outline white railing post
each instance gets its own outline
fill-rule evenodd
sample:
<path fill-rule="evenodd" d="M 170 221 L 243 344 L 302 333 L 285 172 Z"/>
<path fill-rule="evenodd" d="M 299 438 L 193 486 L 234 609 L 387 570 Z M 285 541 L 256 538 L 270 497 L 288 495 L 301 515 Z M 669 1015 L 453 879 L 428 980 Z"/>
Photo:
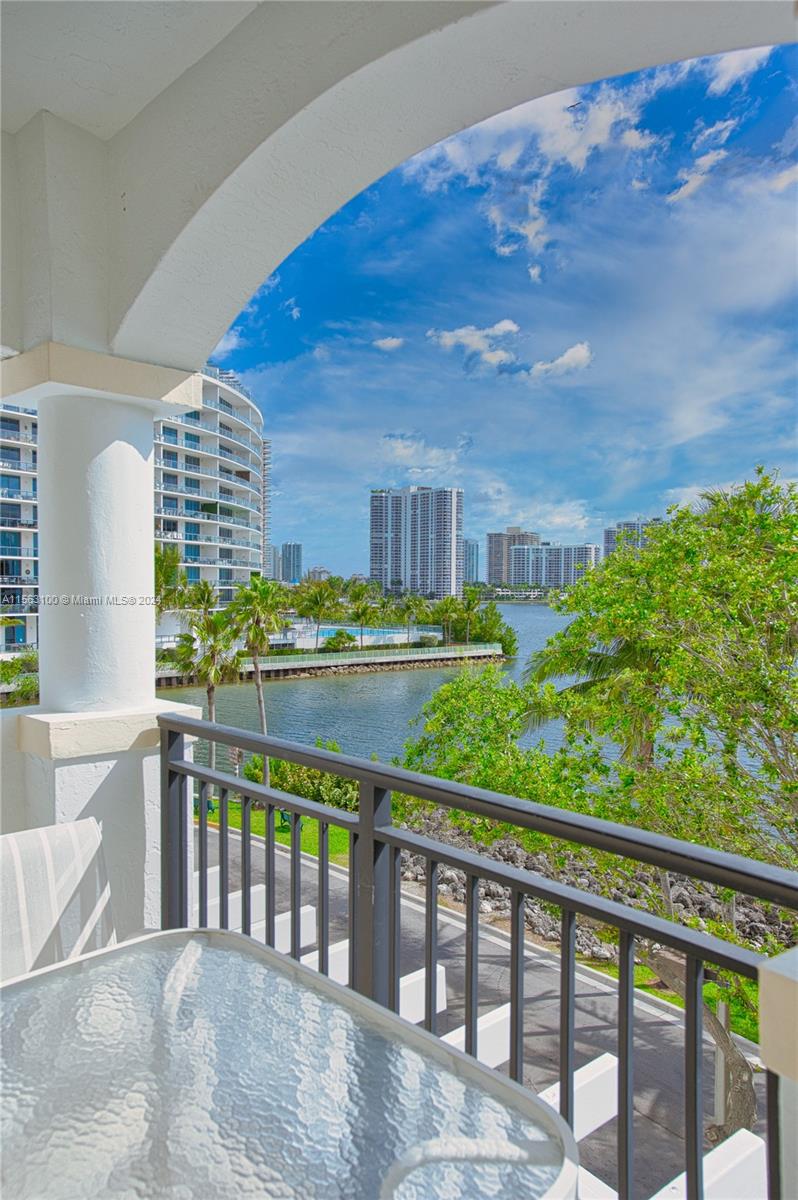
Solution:
<path fill-rule="evenodd" d="M 777 1147 L 781 1179 L 780 1189 L 771 1188 L 771 1194 L 785 1198 L 798 1196 L 798 1139 L 794 1136 L 798 1125 L 798 946 L 768 960 L 759 969 L 760 1055 L 768 1071 L 778 1079 L 778 1099 L 780 1135 Z M 772 1173 L 777 1164 L 771 1160 L 768 1165 Z"/>

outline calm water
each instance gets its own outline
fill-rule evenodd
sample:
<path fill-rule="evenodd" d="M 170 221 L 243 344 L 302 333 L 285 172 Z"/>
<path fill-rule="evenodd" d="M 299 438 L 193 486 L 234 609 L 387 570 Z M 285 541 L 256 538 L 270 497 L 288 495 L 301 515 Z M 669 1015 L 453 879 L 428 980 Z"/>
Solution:
<path fill-rule="evenodd" d="M 439 686 L 456 676 L 457 669 L 426 669 L 263 681 L 270 734 L 275 736 L 312 744 L 317 737 L 335 740 L 344 752 L 366 756 L 373 754 L 386 761 L 401 753 L 404 742 L 413 734 L 410 723 Z M 512 604 L 499 606 L 504 618 L 516 629 L 519 645 L 518 657 L 505 666 L 510 675 L 519 677 L 531 652 L 542 647 L 550 636 L 568 623 L 568 619 L 541 605 Z M 258 731 L 257 701 L 253 684 L 226 685 L 217 689 L 217 719 L 220 723 Z M 162 698 L 204 705 L 204 688 L 171 688 L 158 693 Z M 546 741 L 553 746 L 559 745 L 559 730 L 553 725 L 546 730 Z"/>

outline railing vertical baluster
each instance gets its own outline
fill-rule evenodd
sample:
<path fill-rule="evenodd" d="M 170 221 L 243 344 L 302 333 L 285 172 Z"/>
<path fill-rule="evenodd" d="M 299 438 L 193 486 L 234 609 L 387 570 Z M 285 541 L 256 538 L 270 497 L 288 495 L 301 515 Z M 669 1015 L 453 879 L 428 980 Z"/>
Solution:
<path fill-rule="evenodd" d="M 619 1200 L 631 1200 L 633 1189 L 634 1133 L 633 1128 L 634 1106 L 633 1059 L 634 1033 L 634 980 L 635 946 L 634 936 L 621 930 L 619 949 L 619 974 L 618 995 L 619 1011 L 618 1034 L 618 1184 Z"/>
<path fill-rule="evenodd" d="M 479 962 L 478 947 L 479 931 L 478 916 L 479 894 L 479 878 L 469 873 L 466 877 L 465 906 L 466 926 L 465 939 L 465 1052 L 473 1056 L 478 1055 L 478 966 Z"/>
<path fill-rule="evenodd" d="M 401 848 L 391 846 L 389 861 L 390 867 L 389 890 L 389 1005 L 393 1012 L 399 1012 L 400 1004 L 401 933 Z"/>
<path fill-rule="evenodd" d="M 358 927 L 360 919 L 357 903 L 359 879 L 359 836 L 357 832 L 352 830 L 349 837 L 349 883 L 348 906 L 349 946 L 349 986 L 355 990 L 356 986 L 358 967 Z"/>
<path fill-rule="evenodd" d="M 187 778 L 171 770 L 171 763 L 185 759 L 185 736 L 168 729 L 162 729 L 161 734 L 161 924 L 164 929 L 188 927 L 188 900 L 187 873 L 188 851 L 186 836 Z"/>
<path fill-rule="evenodd" d="M 377 830 L 391 825 L 391 792 L 362 779 L 359 786 L 358 869 L 358 886 L 356 896 L 358 912 L 355 933 L 357 939 L 355 985 L 358 991 L 387 1007 L 390 1001 L 389 989 L 390 957 L 390 847 L 376 836 Z"/>
<path fill-rule="evenodd" d="M 702 1025 L 703 979 L 704 974 L 702 961 L 692 956 L 686 957 L 685 1033 L 685 1123 L 687 1200 L 703 1200 L 703 1046 Z"/>
<path fill-rule="evenodd" d="M 781 1169 L 781 1140 L 780 1115 L 779 1076 L 769 1069 L 766 1073 L 767 1135 L 767 1172 L 768 1200 L 782 1200 Z"/>
<path fill-rule="evenodd" d="M 275 867 L 275 812 L 274 805 L 267 803 L 265 814 L 265 940 L 268 946 L 274 947 L 275 943 L 276 890 Z"/>
<path fill-rule="evenodd" d="M 251 932 L 251 798 L 247 795 L 242 795 L 241 804 L 241 852 L 242 932 L 248 936 Z"/>
<path fill-rule="evenodd" d="M 572 910 L 563 908 L 561 918 L 560 1015 L 560 1112 L 564 1120 L 573 1128 L 574 1114 L 575 1024 L 575 966 L 576 944 L 576 916 Z"/>
<path fill-rule="evenodd" d="M 425 932 L 425 1008 L 424 1027 L 431 1032 L 436 1033 L 437 1017 L 437 954 L 438 932 L 437 903 L 438 864 L 430 859 L 427 864 L 426 881 Z"/>
<path fill-rule="evenodd" d="M 295 959 L 299 959 L 301 947 L 301 831 L 302 823 L 299 814 L 291 812 L 290 817 L 290 954 Z"/>
<path fill-rule="evenodd" d="M 229 881 L 229 850 L 228 793 L 227 789 L 221 788 L 219 795 L 219 920 L 221 930 L 229 928 L 228 905 Z"/>
<path fill-rule="evenodd" d="M 199 817 L 199 853 L 198 857 L 199 879 L 198 914 L 198 924 L 200 928 L 206 928 L 208 924 L 208 824 L 207 818 L 208 798 L 208 783 L 200 782 L 199 787 L 199 797 L 198 801 Z"/>
<path fill-rule="evenodd" d="M 511 951 L 510 974 L 510 1075 L 513 1080 L 523 1083 L 524 1051 L 524 971 L 525 959 L 524 936 L 524 917 L 525 897 L 523 893 L 514 889 L 511 893 Z"/>
<path fill-rule="evenodd" d="M 327 822 L 319 820 L 318 837 L 319 841 L 318 862 L 317 928 L 318 970 L 326 975 L 329 969 L 329 829 Z"/>

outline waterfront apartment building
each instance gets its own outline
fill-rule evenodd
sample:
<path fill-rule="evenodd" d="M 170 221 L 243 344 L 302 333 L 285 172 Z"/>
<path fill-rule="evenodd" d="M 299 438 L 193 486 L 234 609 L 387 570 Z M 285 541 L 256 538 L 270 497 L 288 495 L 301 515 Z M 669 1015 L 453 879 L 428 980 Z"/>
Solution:
<path fill-rule="evenodd" d="M 540 535 L 536 532 L 523 530 L 516 526 L 506 527 L 506 532 L 488 533 L 486 541 L 487 557 L 487 582 L 493 584 L 510 583 L 510 551 L 515 546 L 535 546 L 540 544 Z"/>
<path fill-rule="evenodd" d="M 0 649 L 37 645 L 38 567 L 37 476 L 37 415 L 35 409 L 2 403 L 0 407 L 0 607 L 3 617 L 15 623 L 2 625 Z"/>
<path fill-rule="evenodd" d="M 477 539 L 466 538 L 464 541 L 464 572 L 463 577 L 465 583 L 476 583 L 479 579 L 479 543 Z"/>
<path fill-rule="evenodd" d="M 291 584 L 298 584 L 303 576 L 303 549 L 302 544 L 294 542 L 282 543 L 280 575 L 282 581 Z"/>
<path fill-rule="evenodd" d="M 603 542 L 603 553 L 605 558 L 614 551 L 621 541 L 636 547 L 642 547 L 646 542 L 645 532 L 650 526 L 664 523 L 662 518 L 658 517 L 647 519 L 638 518 L 634 520 L 617 522 L 615 526 L 604 529 Z"/>
<path fill-rule="evenodd" d="M 164 545 L 177 545 L 188 582 L 208 581 L 218 590 L 220 605 L 232 601 L 236 584 L 248 582 L 253 572 L 261 572 L 263 552 L 263 496 L 264 478 L 263 419 L 259 409 L 235 375 L 208 366 L 202 370 L 202 408 L 155 423 L 155 539 Z"/>
<path fill-rule="evenodd" d="M 600 562 L 600 547 L 594 544 L 562 545 L 543 543 L 539 545 L 518 544 L 510 548 L 509 584 L 517 586 L 522 585 L 545 587 L 564 587 L 574 584 L 583 576 L 585 571 L 592 569 Z"/>
<path fill-rule="evenodd" d="M 385 593 L 399 594 L 408 591 L 434 599 L 449 595 L 461 596 L 464 570 L 463 527 L 463 489 L 412 485 L 404 488 L 373 489 L 370 502 L 370 577 L 380 585 Z"/>
<path fill-rule="evenodd" d="M 264 454 L 263 419 L 259 409 L 235 376 L 208 366 L 202 369 L 202 409 L 154 422 L 154 539 L 163 545 L 178 545 L 182 567 L 190 583 L 207 579 L 217 590 L 222 605 L 233 598 L 235 586 L 263 568 L 263 510 L 268 508 L 268 454 Z M 19 623 L 2 627 L 2 646 L 9 648 L 37 644 L 38 527 L 37 518 L 37 422 L 35 409 L 0 404 L 0 456 L 3 464 L 0 488 L 0 582 L 3 615 L 15 617 Z"/>

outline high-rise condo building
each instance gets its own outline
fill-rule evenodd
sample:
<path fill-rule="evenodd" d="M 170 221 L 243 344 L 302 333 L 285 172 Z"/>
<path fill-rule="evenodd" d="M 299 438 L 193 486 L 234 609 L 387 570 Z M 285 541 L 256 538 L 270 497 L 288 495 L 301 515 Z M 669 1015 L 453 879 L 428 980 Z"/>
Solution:
<path fill-rule="evenodd" d="M 587 570 L 594 568 L 600 561 L 600 548 L 597 544 L 561 545 L 544 543 L 539 545 L 516 545 L 510 548 L 509 584 L 516 586 L 565 587 L 577 582 Z"/>
<path fill-rule="evenodd" d="M 264 572 L 265 577 L 278 581 L 282 580 L 282 559 L 280 547 L 273 545 L 269 545 L 266 549 L 266 553 L 264 559 Z"/>
<path fill-rule="evenodd" d="M 202 371 L 202 408 L 154 423 L 154 538 L 163 545 L 176 545 L 189 582 L 207 580 L 217 589 L 220 606 L 232 599 L 236 583 L 247 582 L 253 572 L 262 570 L 264 533 L 263 514 L 268 505 L 270 455 L 263 445 L 263 418 L 255 402 L 233 374 L 207 366 Z M 37 410 L 4 403 L 0 405 L 0 458 L 3 464 L 0 485 L 0 598 L 3 615 L 17 618 L 19 623 L 2 627 L 2 649 L 37 643 L 38 526 L 37 517 Z"/>
<path fill-rule="evenodd" d="M 479 543 L 477 539 L 466 538 L 464 541 L 464 582 L 469 583 L 476 583 L 479 579 Z"/>
<path fill-rule="evenodd" d="M 650 526 L 662 524 L 664 519 L 659 517 L 644 519 L 638 517 L 634 520 L 618 522 L 614 527 L 605 528 L 603 539 L 603 552 L 605 558 L 615 550 L 620 542 L 639 548 L 646 544 L 645 532 Z"/>
<path fill-rule="evenodd" d="M 178 545 L 189 584 L 205 580 L 217 588 L 220 605 L 232 601 L 236 584 L 248 582 L 253 572 L 261 572 L 263 549 L 263 419 L 259 409 L 235 375 L 206 366 L 202 372 L 202 409 L 155 422 L 155 539 L 165 545 Z"/>
<path fill-rule="evenodd" d="M 3 626 L 1 649 L 37 645 L 38 567 L 37 498 L 37 415 L 35 409 L 2 403 L 0 407 L 0 612 L 15 623 Z"/>
<path fill-rule="evenodd" d="M 271 577 L 271 482 L 272 452 L 271 441 L 264 439 L 262 445 L 262 574 L 266 577 Z"/>
<path fill-rule="evenodd" d="M 370 577 L 380 584 L 384 592 L 398 594 L 407 591 L 432 598 L 462 594 L 463 572 L 463 491 L 458 488 L 438 488 L 426 486 L 410 486 L 398 489 L 374 489 L 371 494 L 370 515 Z"/>
<path fill-rule="evenodd" d="M 510 549 L 516 545 L 533 546 L 540 544 L 540 535 L 536 532 L 523 530 L 516 526 L 506 527 L 505 532 L 487 533 L 487 582 L 493 584 L 500 584 L 504 582 L 509 582 L 510 564 Z"/>
<path fill-rule="evenodd" d="M 301 581 L 303 573 L 302 566 L 302 559 L 303 555 L 302 544 L 294 542 L 287 542 L 282 544 L 281 553 L 281 577 L 284 583 L 297 584 Z"/>

